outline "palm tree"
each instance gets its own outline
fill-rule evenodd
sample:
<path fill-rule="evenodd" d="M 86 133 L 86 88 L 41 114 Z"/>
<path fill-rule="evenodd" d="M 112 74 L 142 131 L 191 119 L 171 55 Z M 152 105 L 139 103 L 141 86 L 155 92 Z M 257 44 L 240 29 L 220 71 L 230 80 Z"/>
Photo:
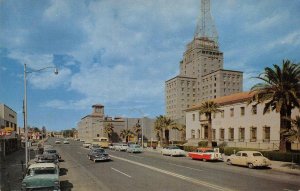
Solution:
<path fill-rule="evenodd" d="M 202 103 L 199 109 L 199 113 L 200 115 L 205 114 L 205 116 L 208 121 L 208 147 L 212 147 L 212 119 L 211 115 L 214 113 L 220 112 L 219 105 L 216 103 L 212 101 L 206 101 Z"/>
<path fill-rule="evenodd" d="M 165 143 L 168 144 L 169 142 L 169 130 L 173 128 L 175 125 L 174 121 L 173 120 L 162 115 L 161 115 L 157 117 L 156 116 L 156 120 L 154 124 L 154 130 L 158 132 L 159 132 L 160 142 L 161 144 L 163 140 L 163 133 L 165 130 Z"/>
<path fill-rule="evenodd" d="M 137 136 L 137 140 L 139 137 L 139 135 L 142 129 L 141 128 L 141 127 L 139 119 L 135 125 L 134 127 L 133 125 L 133 131 Z"/>
<path fill-rule="evenodd" d="M 175 129 L 179 131 L 180 133 L 181 131 L 181 140 L 185 140 L 186 134 L 186 125 L 181 124 L 177 123 L 179 124 L 173 124 L 175 125 L 171 128 L 174 129 Z"/>
<path fill-rule="evenodd" d="M 283 60 L 282 67 L 281 69 L 278 65 L 272 65 L 275 67 L 273 68 L 266 67 L 264 72 L 255 78 L 264 81 L 255 85 L 251 88 L 252 98 L 250 102 L 256 102 L 257 104 L 261 103 L 265 103 L 263 114 L 264 114 L 269 110 L 274 110 L 280 113 L 280 141 L 279 150 L 285 152 L 291 149 L 290 141 L 287 145 L 288 139 L 285 133 L 291 129 L 291 121 L 287 120 L 287 118 L 291 119 L 291 112 L 293 108 L 299 108 L 300 86 L 300 66 L 288 60 Z"/>
<path fill-rule="evenodd" d="M 123 137 L 121 138 L 126 139 L 126 143 L 128 143 L 129 137 L 135 134 L 129 129 L 122 129 L 120 133 L 120 137 Z"/>
<path fill-rule="evenodd" d="M 110 140 L 112 135 L 114 131 L 114 127 L 112 123 L 106 123 L 104 126 L 104 132 L 107 133 L 109 140 Z"/>

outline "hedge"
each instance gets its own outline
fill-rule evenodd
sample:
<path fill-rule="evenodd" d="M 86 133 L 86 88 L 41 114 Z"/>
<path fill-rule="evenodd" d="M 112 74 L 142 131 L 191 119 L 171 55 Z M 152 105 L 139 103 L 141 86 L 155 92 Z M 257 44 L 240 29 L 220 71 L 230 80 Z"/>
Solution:
<path fill-rule="evenodd" d="M 278 161 L 288 162 L 292 162 L 300 164 L 300 153 L 298 152 L 287 152 L 271 151 L 258 151 L 260 152 L 267 158 L 271 160 Z M 224 153 L 225 155 L 229 155 L 233 154 L 239 151 L 246 150 L 251 150 L 256 151 L 257 149 L 246 148 L 232 147 L 224 147 L 224 150 L 220 148 L 220 152 Z"/>

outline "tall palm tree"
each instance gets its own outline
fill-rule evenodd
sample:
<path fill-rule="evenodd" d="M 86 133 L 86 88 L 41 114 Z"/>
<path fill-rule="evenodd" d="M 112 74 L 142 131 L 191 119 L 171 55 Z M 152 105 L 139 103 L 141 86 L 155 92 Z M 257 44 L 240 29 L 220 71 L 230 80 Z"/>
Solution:
<path fill-rule="evenodd" d="M 206 101 L 202 103 L 199 109 L 199 114 L 202 115 L 203 113 L 208 121 L 208 147 L 212 147 L 212 119 L 211 115 L 214 113 L 217 113 L 221 111 L 219 108 L 220 107 L 219 104 L 216 103 L 212 101 Z"/>
<path fill-rule="evenodd" d="M 135 134 L 129 129 L 122 129 L 120 133 L 120 137 L 123 137 L 121 138 L 126 139 L 126 143 L 128 143 L 129 137 Z"/>
<path fill-rule="evenodd" d="M 180 133 L 181 131 L 181 140 L 185 140 L 186 134 L 186 125 L 181 124 L 177 123 L 171 128 L 174 129 L 175 129 L 179 131 Z"/>
<path fill-rule="evenodd" d="M 171 119 L 166 117 L 166 116 L 161 115 L 157 117 L 156 116 L 156 120 L 154 124 L 154 130 L 158 132 L 159 132 L 160 142 L 161 144 L 163 141 L 163 132 L 165 132 L 165 143 L 168 144 L 169 144 L 169 130 L 175 127 L 175 122 Z"/>
<path fill-rule="evenodd" d="M 108 136 L 109 140 L 111 140 L 111 137 L 114 131 L 114 127 L 112 123 L 106 123 L 104 126 L 104 131 Z"/>
<path fill-rule="evenodd" d="M 287 120 L 287 118 L 291 118 L 291 112 L 293 108 L 299 108 L 300 105 L 298 100 L 300 97 L 300 65 L 292 62 L 288 60 L 283 60 L 282 67 L 276 65 L 272 68 L 266 67 L 264 72 L 257 77 L 256 78 L 264 82 L 254 85 L 251 89 L 251 93 L 254 93 L 250 102 L 256 102 L 257 104 L 262 103 L 266 103 L 263 111 L 264 115 L 268 110 L 274 110 L 280 113 L 280 141 L 279 150 L 285 152 L 291 149 L 291 145 L 287 138 L 286 132 L 291 129 L 291 121 Z"/>
<path fill-rule="evenodd" d="M 137 140 L 139 137 L 139 135 L 142 129 L 141 128 L 140 122 L 138 119 L 138 121 L 135 125 L 134 127 L 133 125 L 133 131 L 137 136 Z"/>

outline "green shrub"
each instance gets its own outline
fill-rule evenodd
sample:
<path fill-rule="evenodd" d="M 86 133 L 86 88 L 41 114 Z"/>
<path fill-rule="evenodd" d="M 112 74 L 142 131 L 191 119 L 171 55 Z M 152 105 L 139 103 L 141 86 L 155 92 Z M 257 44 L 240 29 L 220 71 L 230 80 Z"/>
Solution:
<path fill-rule="evenodd" d="M 207 147 L 208 145 L 208 141 L 200 141 L 199 143 L 198 141 L 198 146 L 201 147 Z M 212 147 L 217 147 L 217 142 L 213 141 L 212 142 Z"/>
<path fill-rule="evenodd" d="M 292 162 L 300 164 L 300 153 L 295 153 L 287 152 L 287 153 L 275 151 L 260 151 L 265 157 L 271 160 L 280 161 L 288 162 Z"/>
<path fill-rule="evenodd" d="M 199 147 L 193 146 L 184 146 L 183 149 L 184 150 L 188 152 L 190 152 L 194 151 Z"/>

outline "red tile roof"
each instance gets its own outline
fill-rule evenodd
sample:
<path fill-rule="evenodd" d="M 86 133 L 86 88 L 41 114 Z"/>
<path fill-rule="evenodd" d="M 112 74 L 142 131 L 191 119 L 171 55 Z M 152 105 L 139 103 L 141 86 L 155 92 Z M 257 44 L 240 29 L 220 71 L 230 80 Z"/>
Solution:
<path fill-rule="evenodd" d="M 211 100 L 212 101 L 221 105 L 225 105 L 237 103 L 244 102 L 248 101 L 253 95 L 255 93 L 245 92 L 239 92 L 241 93 L 237 93 L 229 95 L 216 98 Z M 195 105 L 188 109 L 185 110 L 187 111 L 191 111 L 198 110 L 202 104 L 202 102 L 200 103 Z"/>

